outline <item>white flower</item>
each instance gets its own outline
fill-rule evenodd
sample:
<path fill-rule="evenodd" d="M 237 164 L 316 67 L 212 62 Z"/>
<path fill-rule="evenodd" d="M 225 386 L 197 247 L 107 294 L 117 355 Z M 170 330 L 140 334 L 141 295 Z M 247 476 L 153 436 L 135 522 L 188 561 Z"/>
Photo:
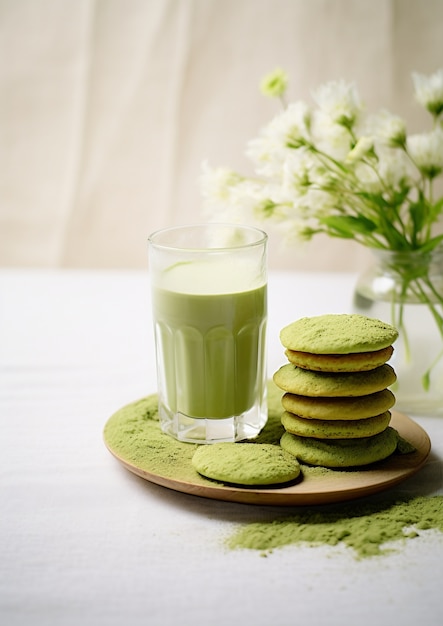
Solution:
<path fill-rule="evenodd" d="M 372 116 L 368 121 L 368 127 L 373 134 L 375 135 L 385 144 L 392 147 L 400 147 L 404 146 L 406 139 L 406 122 L 401 117 L 392 114 L 385 110 L 376 115 Z"/>
<path fill-rule="evenodd" d="M 296 144 L 303 141 L 308 137 L 310 124 L 311 114 L 309 106 L 302 101 L 298 101 L 289 105 L 284 111 L 274 118 L 265 130 L 265 134 L 272 136 L 286 146 L 288 142 Z"/>
<path fill-rule="evenodd" d="M 317 109 L 313 112 L 311 128 L 312 141 L 318 149 L 323 151 L 335 158 L 339 160 L 344 160 L 351 149 L 352 143 L 352 138 L 347 128 L 334 122 L 324 111 Z"/>
<path fill-rule="evenodd" d="M 333 173 L 322 165 L 314 155 L 307 150 L 298 150 L 288 155 L 283 167 L 282 194 L 287 199 L 293 199 L 296 197 L 306 196 L 307 192 L 312 192 L 312 188 L 318 189 L 330 187 L 334 182 L 334 178 Z"/>
<path fill-rule="evenodd" d="M 407 149 L 412 159 L 422 174 L 431 179 L 443 172 L 443 132 L 440 128 L 429 133 L 417 134 L 409 137 L 407 141 Z"/>
<path fill-rule="evenodd" d="M 247 147 L 246 154 L 254 164 L 256 174 L 264 178 L 273 179 L 279 179 L 281 176 L 282 168 L 286 157 L 287 149 L 280 141 L 276 141 L 272 136 L 263 136 L 250 140 Z"/>
<path fill-rule="evenodd" d="M 428 78 L 418 75 L 414 77 L 418 98 L 434 115 L 434 131 L 407 137 L 406 124 L 402 118 L 384 110 L 366 120 L 362 117 L 363 108 L 356 87 L 343 81 L 329 83 L 320 87 L 314 96 L 318 106 L 312 108 L 303 102 L 293 103 L 273 119 L 248 146 L 247 155 L 253 161 L 256 178 L 247 178 L 227 169 L 205 170 L 202 179 L 202 192 L 207 205 L 212 202 L 217 211 L 217 216 L 233 221 L 261 221 L 270 219 L 281 227 L 287 239 L 300 238 L 307 241 L 320 232 L 336 237 L 352 237 L 365 245 L 403 250 L 421 245 L 431 247 L 440 241 L 431 233 L 431 226 L 442 211 L 442 198 L 434 199 L 433 179 L 443 173 L 443 91 L 443 69 Z"/>
<path fill-rule="evenodd" d="M 289 154 L 283 165 L 283 174 L 282 187 L 285 194 L 290 198 L 296 195 L 304 195 L 312 180 L 311 172 L 315 164 L 313 157 L 309 152 L 302 150 L 298 150 Z"/>
<path fill-rule="evenodd" d="M 232 170 L 225 168 L 211 168 L 207 162 L 203 162 L 201 167 L 200 184 L 201 193 L 204 198 L 215 199 L 219 201 L 227 201 L 229 198 L 231 186 L 236 184 L 242 180 L 242 177 Z"/>
<path fill-rule="evenodd" d="M 204 203 L 203 212 L 208 219 L 212 220 L 238 223 L 243 221 L 242 212 L 238 210 L 238 206 L 233 206 L 232 201 L 232 191 L 244 178 L 240 176 L 236 173 L 226 168 L 211 168 L 206 161 L 201 166 L 200 185 L 200 190 Z"/>
<path fill-rule="evenodd" d="M 350 128 L 357 120 L 363 108 L 356 86 L 344 81 L 333 81 L 320 86 L 313 94 L 314 99 L 322 111 L 328 115 L 334 123 Z"/>
<path fill-rule="evenodd" d="M 260 221 L 264 218 L 269 216 L 268 212 L 273 210 L 274 206 L 278 201 L 278 188 L 274 185 L 265 183 L 259 180 L 246 179 L 231 188 L 230 201 L 234 216 L 241 215 L 245 219 L 254 222 Z"/>
<path fill-rule="evenodd" d="M 249 142 L 246 154 L 257 166 L 257 171 L 259 175 L 271 177 L 276 176 L 278 177 L 287 154 L 292 149 L 288 146 L 301 145 L 306 141 L 309 134 L 310 120 L 310 109 L 304 102 L 296 102 L 287 107 L 284 111 L 275 117 L 261 132 L 258 138 Z"/>
<path fill-rule="evenodd" d="M 404 185 L 409 186 L 413 184 L 410 171 L 410 163 L 403 151 L 394 151 L 390 149 L 385 149 L 378 152 L 378 160 L 376 169 L 372 168 L 365 164 L 359 164 L 355 171 L 357 177 L 362 188 L 367 192 L 375 194 L 383 195 L 388 191 L 398 191 L 402 189 Z"/>
<path fill-rule="evenodd" d="M 443 110 L 443 69 L 440 69 L 429 77 L 418 73 L 413 73 L 412 76 L 415 89 L 415 95 L 418 102 L 434 115 L 439 115 Z"/>
<path fill-rule="evenodd" d="M 366 157 L 373 153 L 374 142 L 372 137 L 363 136 L 358 139 L 356 144 L 352 150 L 348 154 L 346 158 L 346 163 L 352 163 L 363 160 Z"/>
<path fill-rule="evenodd" d="M 379 153 L 379 158 L 378 169 L 379 175 L 386 189 L 399 190 L 406 184 L 408 186 L 414 185 L 414 181 L 412 179 L 412 170 L 411 165 L 406 155 L 403 151 L 398 151 L 386 150 Z"/>
<path fill-rule="evenodd" d="M 288 218 L 283 221 L 283 220 L 277 224 L 277 231 L 280 231 L 283 237 L 283 241 L 284 245 L 301 253 L 303 252 L 307 243 L 312 237 L 312 233 L 310 228 L 306 221 L 289 215 Z"/>
<path fill-rule="evenodd" d="M 308 190 L 303 199 L 300 200 L 298 210 L 305 215 L 305 221 L 308 218 L 317 219 L 332 214 L 340 203 L 339 197 L 333 192 L 318 188 L 313 187 Z"/>

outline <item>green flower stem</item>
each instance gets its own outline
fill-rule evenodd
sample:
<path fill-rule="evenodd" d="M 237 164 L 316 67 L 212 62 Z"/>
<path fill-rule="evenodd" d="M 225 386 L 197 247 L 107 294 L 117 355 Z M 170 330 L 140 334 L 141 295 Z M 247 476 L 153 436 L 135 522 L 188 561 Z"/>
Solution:
<path fill-rule="evenodd" d="M 442 349 L 437 355 L 433 362 L 432 362 L 430 366 L 423 375 L 421 379 L 422 383 L 422 385 L 425 391 L 429 391 L 430 387 L 431 379 L 431 374 L 433 369 L 438 363 L 443 356 L 443 347 Z"/>
<path fill-rule="evenodd" d="M 398 205 L 390 193 L 391 201 L 385 205 L 394 213 L 394 219 L 380 210 L 380 205 L 374 202 L 373 206 L 367 199 L 359 199 L 360 182 L 353 171 L 328 154 L 317 148 L 311 143 L 304 143 L 307 149 L 315 154 L 324 167 L 330 169 L 331 165 L 335 168 L 342 182 L 347 181 L 351 187 L 340 185 L 335 180 L 335 185 L 321 187 L 311 186 L 320 190 L 350 198 L 351 202 L 343 208 L 343 214 L 368 215 L 381 226 L 381 231 L 386 240 L 386 249 L 395 250 L 404 250 L 416 247 L 414 239 L 415 232 L 412 233 L 411 240 L 408 239 L 407 227 L 401 217 Z M 370 160 L 366 159 L 362 161 L 371 168 L 384 188 L 386 195 L 390 191 L 383 182 L 378 171 Z M 373 246 L 376 240 L 373 236 L 364 241 L 365 245 Z M 411 198 L 408 202 L 409 206 L 413 203 Z M 390 231 L 395 237 L 388 237 Z M 378 243 L 376 247 L 384 247 Z M 342 174 L 346 174 L 343 180 Z M 427 238 L 431 237 L 429 232 Z"/>
<path fill-rule="evenodd" d="M 306 148 L 317 156 L 322 164 L 328 169 L 328 164 L 333 164 L 337 170 L 341 173 L 350 174 L 350 170 L 342 163 L 330 155 L 319 149 L 315 145 L 311 143 L 306 142 Z"/>
<path fill-rule="evenodd" d="M 393 321 L 393 325 L 397 328 L 403 338 L 403 342 L 405 354 L 405 358 L 406 362 L 411 362 L 411 353 L 409 339 L 407 331 L 403 321 L 403 315 L 404 307 L 403 303 L 397 303 L 394 297 L 391 303 L 391 317 Z M 396 313 L 396 308 L 398 308 L 398 319 Z"/>
<path fill-rule="evenodd" d="M 410 361 L 412 356 L 408 336 L 403 317 L 405 300 L 408 290 L 416 297 L 418 301 L 427 306 L 433 317 L 439 331 L 440 335 L 443 341 L 443 314 L 440 313 L 437 307 L 440 306 L 443 312 L 443 299 L 442 295 L 438 293 L 428 275 L 413 278 L 409 274 L 407 270 L 399 271 L 398 267 L 393 270 L 400 274 L 402 283 L 400 298 L 400 302 L 396 302 L 395 295 L 392 300 L 392 319 L 402 336 L 404 345 L 406 361 Z M 421 378 L 424 390 L 428 391 L 430 387 L 431 377 L 433 369 L 443 357 L 443 347 Z M 424 289 L 423 284 L 427 286 L 428 292 Z M 429 294 L 437 301 L 434 303 Z"/>

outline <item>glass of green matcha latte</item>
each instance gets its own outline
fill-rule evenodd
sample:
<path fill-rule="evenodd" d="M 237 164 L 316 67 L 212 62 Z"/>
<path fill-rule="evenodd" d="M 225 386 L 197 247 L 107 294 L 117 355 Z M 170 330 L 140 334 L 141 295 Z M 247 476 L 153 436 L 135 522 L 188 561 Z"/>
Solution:
<path fill-rule="evenodd" d="M 149 237 L 149 267 L 152 295 L 160 421 L 163 431 L 182 441 L 201 443 L 242 440 L 254 437 L 263 427 L 267 418 L 266 393 L 267 235 L 259 229 L 238 225 L 209 223 L 168 228 L 154 233 Z"/>

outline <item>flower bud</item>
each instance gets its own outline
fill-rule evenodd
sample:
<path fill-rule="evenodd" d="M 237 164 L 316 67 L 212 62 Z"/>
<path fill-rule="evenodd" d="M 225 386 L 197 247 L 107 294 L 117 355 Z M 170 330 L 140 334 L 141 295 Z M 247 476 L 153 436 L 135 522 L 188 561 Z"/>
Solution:
<path fill-rule="evenodd" d="M 285 71 L 281 68 L 277 68 L 265 76 L 262 80 L 260 84 L 260 89 L 262 93 L 266 96 L 271 97 L 281 97 L 285 92 L 287 87 L 288 81 L 288 77 Z"/>

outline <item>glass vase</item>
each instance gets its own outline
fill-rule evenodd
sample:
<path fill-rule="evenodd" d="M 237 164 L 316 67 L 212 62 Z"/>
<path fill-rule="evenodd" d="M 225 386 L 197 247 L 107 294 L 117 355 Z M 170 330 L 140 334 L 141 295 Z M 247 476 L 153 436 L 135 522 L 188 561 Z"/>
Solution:
<path fill-rule="evenodd" d="M 390 362 L 397 374 L 397 381 L 391 388 L 396 397 L 396 409 L 410 414 L 443 416 L 443 248 L 439 247 L 433 251 L 425 254 L 417 251 L 398 252 L 382 250 L 374 251 L 374 262 L 368 270 L 360 276 L 355 286 L 353 305 L 354 312 L 385 321 L 395 326 L 399 332 L 399 337 L 394 344 L 394 352 Z"/>

